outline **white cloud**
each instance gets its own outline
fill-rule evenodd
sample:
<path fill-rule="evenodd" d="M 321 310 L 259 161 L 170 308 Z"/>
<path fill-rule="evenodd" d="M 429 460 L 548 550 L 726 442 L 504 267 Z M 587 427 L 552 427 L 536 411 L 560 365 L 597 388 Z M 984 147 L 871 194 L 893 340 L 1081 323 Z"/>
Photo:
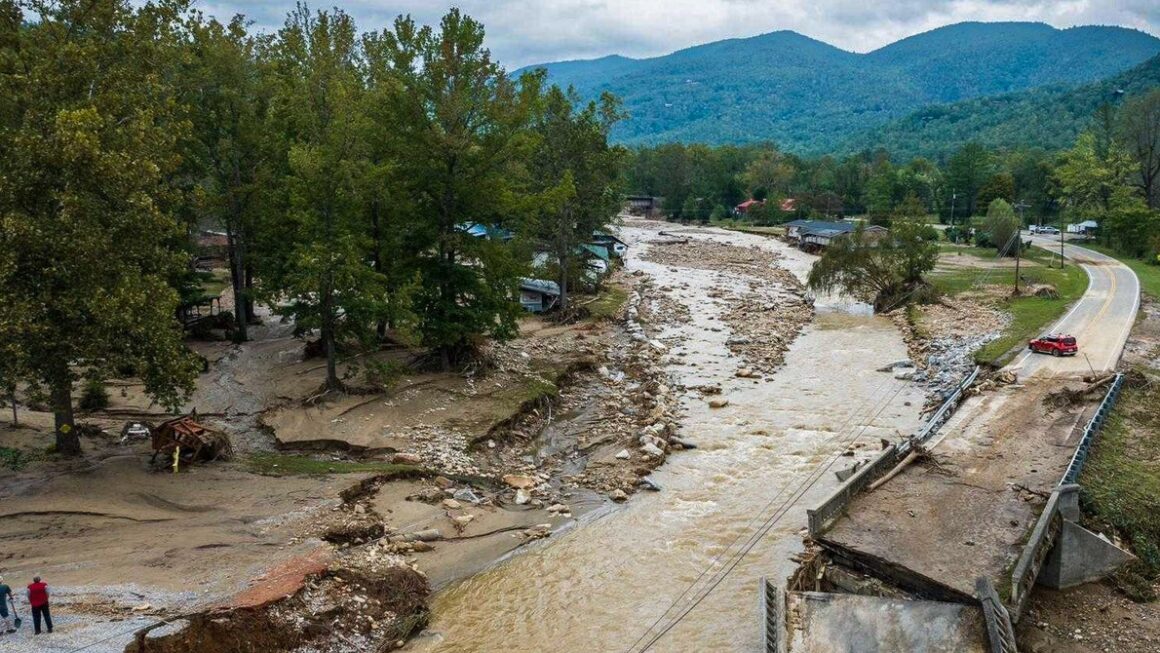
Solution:
<path fill-rule="evenodd" d="M 1042 21 L 1060 28 L 1084 24 L 1124 25 L 1156 34 L 1160 31 L 1160 2 L 1153 0 L 895 0 L 884 2 L 871 0 L 459 0 L 461 10 L 486 24 L 490 50 L 509 68 L 540 62 L 608 55 L 654 56 L 701 43 L 780 30 L 793 30 L 848 50 L 865 52 L 919 32 L 962 21 Z M 324 9 L 336 4 L 355 17 L 361 30 L 384 29 L 399 13 L 410 13 L 420 22 L 435 23 L 450 4 L 429 0 L 316 0 L 311 6 Z M 240 12 L 251 18 L 260 29 L 273 30 L 280 25 L 293 0 L 208 0 L 198 4 L 205 13 L 225 18 Z"/>

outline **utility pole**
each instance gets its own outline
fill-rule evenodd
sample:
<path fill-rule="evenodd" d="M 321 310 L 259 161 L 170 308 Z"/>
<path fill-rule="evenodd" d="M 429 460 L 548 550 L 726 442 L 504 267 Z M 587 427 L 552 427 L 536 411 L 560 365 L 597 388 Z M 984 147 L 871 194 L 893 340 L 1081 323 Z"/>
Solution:
<path fill-rule="evenodd" d="M 952 198 L 950 210 L 950 229 L 953 230 L 954 228 L 954 219 L 955 215 L 954 212 L 955 202 L 957 195 L 953 188 L 952 190 Z M 958 235 L 959 234 L 955 233 L 955 237 L 953 242 L 958 243 Z"/>
<path fill-rule="evenodd" d="M 1070 200 L 1065 202 L 1065 210 L 1060 212 L 1060 229 L 1059 227 L 1060 235 L 1060 269 L 1063 270 L 1065 265 L 1064 260 L 1064 235 L 1065 231 L 1064 224 L 1064 216 L 1066 212 L 1066 208 L 1071 204 Z"/>
<path fill-rule="evenodd" d="M 1022 246 L 1022 241 L 1021 232 L 1024 222 L 1025 217 L 1024 212 L 1028 205 L 1021 201 L 1014 206 L 1020 211 L 1020 219 L 1017 227 L 1016 240 L 1016 260 L 1014 284 L 1014 293 L 1017 297 L 1019 293 L 1020 269 L 1020 261 Z"/>

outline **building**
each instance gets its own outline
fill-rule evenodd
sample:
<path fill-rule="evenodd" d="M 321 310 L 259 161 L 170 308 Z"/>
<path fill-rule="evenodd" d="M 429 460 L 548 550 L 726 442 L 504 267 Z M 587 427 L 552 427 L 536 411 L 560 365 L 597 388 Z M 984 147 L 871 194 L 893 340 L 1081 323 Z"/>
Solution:
<path fill-rule="evenodd" d="M 560 294 L 559 286 L 556 282 L 538 279 L 525 278 L 520 280 L 520 304 L 524 309 L 534 313 L 541 313 L 555 307 L 559 300 Z"/>
<path fill-rule="evenodd" d="M 625 205 L 628 212 L 635 215 L 641 215 L 650 216 L 660 214 L 663 202 L 663 198 L 654 196 L 644 195 L 628 195 L 625 199 Z"/>
<path fill-rule="evenodd" d="M 763 202 L 752 199 L 743 202 L 734 207 L 734 215 L 743 215 L 747 213 L 756 206 L 761 206 L 765 203 Z"/>
<path fill-rule="evenodd" d="M 510 230 L 500 227 L 492 225 L 485 225 L 481 223 L 459 223 L 456 228 L 468 235 L 477 238 L 485 238 L 491 240 L 498 240 L 504 242 L 508 242 L 514 238 L 514 233 Z"/>
<path fill-rule="evenodd" d="M 786 224 L 786 238 L 789 242 L 797 244 L 802 250 L 813 251 L 823 249 L 829 245 L 833 239 L 852 233 L 858 228 L 858 224 L 844 221 L 838 222 L 807 220 L 794 220 Z M 881 237 L 889 231 L 881 226 L 871 225 L 866 225 L 862 227 L 865 234 Z"/>
<path fill-rule="evenodd" d="M 626 253 L 628 248 L 627 244 L 615 236 L 599 231 L 593 232 L 592 244 L 606 248 L 612 257 L 617 258 L 622 258 Z"/>

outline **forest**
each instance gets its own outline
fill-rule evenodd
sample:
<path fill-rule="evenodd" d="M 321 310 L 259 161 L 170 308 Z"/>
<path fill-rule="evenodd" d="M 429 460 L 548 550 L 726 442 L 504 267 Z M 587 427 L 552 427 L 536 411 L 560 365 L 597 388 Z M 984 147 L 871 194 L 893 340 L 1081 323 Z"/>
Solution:
<path fill-rule="evenodd" d="M 927 217 L 933 221 L 960 226 L 986 213 L 993 200 L 1000 199 L 1015 207 L 1024 225 L 1064 225 L 1093 220 L 1100 224 L 1098 239 L 1121 253 L 1155 262 L 1160 248 L 1160 88 L 1126 100 L 1105 102 L 1087 115 L 1082 132 L 1063 149 L 989 147 L 977 142 L 967 143 L 939 162 L 920 157 L 900 161 L 882 146 L 846 156 L 802 157 L 782 150 L 774 144 L 714 147 L 673 143 L 635 150 L 627 164 L 625 187 L 633 192 L 662 197 L 665 211 L 675 219 L 702 222 L 733 220 L 756 225 L 778 224 L 802 217 L 833 218 L 864 216 L 874 224 L 889 225 L 894 217 Z M 734 207 L 751 198 L 761 203 L 740 214 Z"/>
<path fill-rule="evenodd" d="M 310 335 L 327 362 L 326 391 L 344 387 L 335 367 L 340 353 L 389 339 L 428 350 L 432 366 L 455 367 L 468 362 L 481 338 L 513 336 L 521 309 L 516 297 L 519 281 L 528 271 L 534 245 L 549 253 L 566 303 L 567 282 L 579 266 L 573 252 L 619 213 L 621 149 L 608 146 L 607 134 L 621 114 L 612 97 L 585 103 L 531 71 L 512 77 L 489 55 L 481 24 L 453 9 L 433 28 L 401 16 L 385 29 L 361 31 L 343 10 L 313 11 L 300 3 L 275 34 L 251 34 L 242 16 L 225 23 L 198 13 L 186 0 L 160 0 L 141 5 L 121 0 L 0 1 L 0 344 L 0 383 L 44 393 L 56 417 L 57 450 L 66 454 L 79 452 L 71 395 L 76 381 L 99 383 L 115 374 L 138 376 L 156 403 L 175 408 L 191 388 L 200 365 L 185 347 L 175 312 L 202 294 L 192 246 L 201 232 L 224 233 L 234 299 L 233 338 L 244 341 L 258 301 L 270 306 Z M 471 224 L 512 238 L 476 238 Z"/>

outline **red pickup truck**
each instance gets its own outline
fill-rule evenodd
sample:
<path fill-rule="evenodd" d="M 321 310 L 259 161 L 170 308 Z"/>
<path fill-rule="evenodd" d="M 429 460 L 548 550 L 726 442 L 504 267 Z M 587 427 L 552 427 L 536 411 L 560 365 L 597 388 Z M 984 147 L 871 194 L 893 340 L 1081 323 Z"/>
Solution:
<path fill-rule="evenodd" d="M 1051 334 L 1029 341 L 1029 349 L 1034 352 L 1041 353 L 1048 353 L 1055 356 L 1076 355 L 1078 351 L 1078 346 L 1075 337 L 1069 335 L 1055 334 Z"/>

